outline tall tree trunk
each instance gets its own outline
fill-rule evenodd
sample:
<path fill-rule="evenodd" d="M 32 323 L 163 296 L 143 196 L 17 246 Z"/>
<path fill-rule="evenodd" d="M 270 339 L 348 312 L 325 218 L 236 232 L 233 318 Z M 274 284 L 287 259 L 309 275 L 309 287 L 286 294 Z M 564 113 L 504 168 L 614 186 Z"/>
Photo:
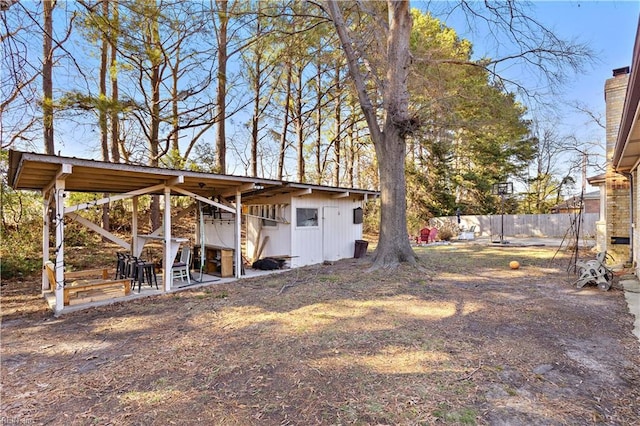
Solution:
<path fill-rule="evenodd" d="M 159 138 L 160 116 L 160 108 L 159 104 L 160 100 L 160 88 L 159 65 L 153 65 L 152 74 L 152 98 L 150 138 L 150 147 L 149 166 L 158 166 L 159 162 Z M 152 229 L 157 229 L 160 225 L 160 203 L 158 195 L 153 195 L 151 202 L 151 223 Z"/>
<path fill-rule="evenodd" d="M 109 39 L 111 44 L 110 61 L 111 96 L 112 101 L 111 118 L 111 152 L 112 160 L 115 164 L 120 162 L 120 149 L 118 105 L 119 97 L 118 87 L 117 52 L 119 25 L 119 21 L 118 0 L 111 0 L 113 4 L 112 11 L 113 11 Z"/>
<path fill-rule="evenodd" d="M 289 124 L 289 108 L 291 93 L 292 67 L 290 63 L 287 63 L 287 71 L 286 84 L 284 88 L 286 93 L 284 105 L 285 115 L 283 121 L 283 125 L 280 140 L 280 148 L 278 162 L 277 180 L 283 180 L 284 166 L 285 154 L 287 146 L 287 135 Z"/>
<path fill-rule="evenodd" d="M 305 160 L 304 155 L 304 140 L 302 106 L 302 79 L 303 81 L 302 69 L 298 69 L 296 84 L 295 113 L 295 125 L 298 157 L 297 162 L 298 182 L 302 183 L 306 182 Z"/>
<path fill-rule="evenodd" d="M 103 32 L 101 38 L 100 58 L 99 81 L 99 100 L 98 107 L 100 135 L 102 156 L 103 161 L 109 162 L 108 124 L 107 119 L 108 115 L 107 98 L 107 79 L 108 57 L 108 49 L 109 47 L 106 32 Z M 109 218 L 109 205 L 107 203 L 102 205 L 102 225 L 103 229 L 109 231 L 110 227 Z M 109 16 L 109 9 L 108 0 L 102 0 L 102 11 L 104 20 L 108 20 Z M 108 197 L 108 193 L 104 193 L 103 196 Z"/>
<path fill-rule="evenodd" d="M 387 0 L 389 26 L 386 43 L 386 70 L 385 83 L 382 92 L 385 117 L 382 131 L 378 124 L 376 110 L 366 89 L 366 78 L 360 71 L 353 41 L 348 33 L 339 4 L 336 0 L 328 0 L 327 5 L 340 39 L 347 61 L 350 75 L 354 81 L 360 104 L 368 125 L 377 156 L 380 179 L 381 203 L 380 237 L 373 257 L 374 267 L 396 267 L 400 262 L 416 263 L 416 257 L 407 238 L 405 165 L 406 137 L 411 131 L 411 122 L 408 111 L 409 95 L 407 85 L 410 61 L 409 41 L 412 24 L 408 0 L 395 1 Z"/>
<path fill-rule="evenodd" d="M 260 114 L 260 102 L 261 86 L 260 82 L 261 76 L 261 65 L 262 55 L 258 52 L 255 62 L 254 100 L 253 116 L 251 122 L 251 146 L 250 169 L 251 176 L 257 177 L 257 167 L 258 145 L 259 132 Z"/>
<path fill-rule="evenodd" d="M 227 63 L 228 59 L 227 52 L 227 31 L 229 18 L 227 13 L 228 5 L 228 0 L 217 0 L 216 3 L 218 7 L 219 25 L 217 37 L 218 37 L 218 83 L 217 88 L 216 103 L 219 119 L 217 124 L 216 139 L 215 168 L 218 173 L 225 173 L 226 169 L 226 132 L 225 128 L 226 116 L 226 94 L 227 72 Z"/>
<path fill-rule="evenodd" d="M 319 105 L 316 109 L 316 139 L 315 143 L 316 163 L 316 184 L 321 184 L 322 182 L 324 168 L 322 162 L 322 112 L 323 108 L 320 107 L 322 100 L 322 86 L 321 69 L 319 65 L 316 68 L 316 83 L 317 87 L 316 100 L 316 105 Z"/>
<path fill-rule="evenodd" d="M 251 123 L 251 141 L 250 170 L 251 176 L 257 177 L 258 149 L 259 130 L 260 122 L 261 110 L 260 106 L 262 86 L 261 82 L 262 76 L 262 52 L 256 50 L 256 54 L 254 64 L 254 85 L 253 89 L 254 93 L 253 106 L 253 113 Z M 256 34 L 260 35 L 261 33 L 260 18 L 258 18 Z M 261 2 L 258 2 L 258 7 L 260 7 Z"/>
<path fill-rule="evenodd" d="M 173 158 L 178 159 L 180 151 L 179 144 L 179 107 L 178 103 L 179 101 L 178 97 L 179 92 L 178 90 L 180 66 L 180 48 L 178 47 L 174 65 L 172 68 L 172 115 L 171 120 L 172 124 L 171 137 L 171 149 Z M 182 164 L 175 164 L 174 167 L 182 167 Z"/>
<path fill-rule="evenodd" d="M 150 138 L 149 142 L 150 146 L 149 165 L 157 167 L 159 164 L 159 130 L 161 122 L 160 111 L 160 93 L 162 80 L 160 69 L 160 59 L 158 58 L 152 63 L 150 83 L 152 92 L 151 97 L 151 109 Z M 160 201 L 158 195 L 153 195 L 151 201 L 151 223 L 152 229 L 156 229 L 161 225 L 160 216 Z M 161 51 L 158 23 L 157 21 L 152 23 L 151 36 L 151 45 Z"/>
<path fill-rule="evenodd" d="M 340 186 L 341 154 L 341 136 L 341 128 L 342 124 L 341 119 L 342 116 L 341 111 L 342 107 L 341 96 L 340 73 L 337 67 L 335 77 L 335 91 L 336 95 L 334 107 L 334 122 L 335 126 L 334 147 L 334 176 L 333 182 L 336 187 Z"/>
<path fill-rule="evenodd" d="M 262 101 L 265 69 L 263 65 L 263 60 L 265 56 L 264 50 L 266 45 L 259 41 L 252 45 L 250 49 L 253 53 L 253 113 L 251 121 L 251 130 L 250 163 L 249 169 L 251 176 L 258 177 L 258 154 L 259 136 L 261 117 L 263 113 Z M 264 39 L 263 14 L 263 0 L 256 0 L 257 11 L 255 33 L 253 36 L 257 40 Z"/>
<path fill-rule="evenodd" d="M 315 183 L 319 185 L 322 184 L 323 174 L 325 165 L 322 160 L 322 126 L 320 125 L 322 117 L 322 109 L 317 107 L 316 112 L 316 119 L 318 124 L 316 126 L 315 147 L 316 176 Z"/>
<path fill-rule="evenodd" d="M 54 6 L 54 0 L 43 0 L 43 17 L 44 21 L 43 48 L 42 81 L 43 89 L 43 117 L 44 143 L 45 153 L 51 155 L 55 155 L 54 135 L 53 98 L 53 84 L 52 80 L 53 58 L 52 37 L 53 39 L 53 21 L 52 14 Z"/>
<path fill-rule="evenodd" d="M 346 184 L 349 188 L 354 186 L 354 169 L 356 148 L 355 145 L 356 141 L 354 136 L 355 132 L 355 124 L 353 119 L 349 125 L 348 140 L 348 147 L 346 153 Z"/>

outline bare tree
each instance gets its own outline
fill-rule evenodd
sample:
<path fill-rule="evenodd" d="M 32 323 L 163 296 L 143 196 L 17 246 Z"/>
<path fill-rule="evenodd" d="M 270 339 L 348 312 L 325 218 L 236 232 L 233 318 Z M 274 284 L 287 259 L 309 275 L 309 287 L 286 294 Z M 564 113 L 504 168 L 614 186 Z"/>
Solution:
<path fill-rule="evenodd" d="M 43 52 L 42 75 L 42 83 L 43 97 L 42 101 L 43 119 L 43 133 L 45 152 L 50 155 L 55 155 L 54 137 L 53 94 L 53 78 L 52 74 L 53 66 L 53 12 L 55 0 L 43 0 Z"/>
<path fill-rule="evenodd" d="M 409 49 L 409 40 L 412 24 L 408 0 L 386 1 L 386 19 L 381 2 L 342 3 L 334 0 L 327 0 L 324 4 L 337 30 L 348 65 L 376 152 L 380 180 L 381 200 L 380 240 L 374 256 L 374 267 L 389 267 L 404 262 L 415 263 L 415 258 L 407 238 L 405 165 L 406 141 L 422 124 L 409 113 L 408 78 L 412 60 L 416 63 L 433 61 L 428 57 L 412 58 Z M 585 44 L 566 42 L 526 13 L 526 7 L 513 2 L 476 4 L 462 0 L 452 4 L 464 12 L 469 21 L 485 22 L 496 38 L 511 40 L 516 52 L 496 58 L 489 58 L 479 61 L 442 58 L 441 62 L 463 66 L 479 67 L 490 73 L 494 87 L 512 87 L 531 99 L 542 100 L 541 93 L 520 81 L 506 79 L 500 74 L 501 66 L 517 62 L 528 67 L 530 74 L 545 82 L 544 88 L 551 90 L 566 79 L 570 71 L 578 71 L 590 57 L 590 51 Z M 366 28 L 376 27 L 377 37 L 359 27 L 358 33 L 350 32 L 364 18 L 368 19 Z M 342 11 L 357 8 L 346 21 Z M 381 106 L 374 101 L 381 95 Z M 375 57 L 376 52 L 381 52 L 381 57 Z"/>
<path fill-rule="evenodd" d="M 8 3 L 4 2 L 0 16 L 0 24 L 3 28 L 0 32 L 0 67 L 3 71 L 0 75 L 0 112 L 3 118 L 3 124 L 0 128 L 0 139 L 2 149 L 6 148 L 19 141 L 28 144 L 35 138 L 34 133 L 38 131 L 41 120 L 37 118 L 36 106 L 39 95 L 36 83 L 40 74 L 39 64 L 29 60 L 28 53 L 31 47 L 30 42 L 39 31 L 36 27 L 36 20 L 29 16 L 17 1 L 13 0 Z"/>
<path fill-rule="evenodd" d="M 354 82 L 362 111 L 366 119 L 375 148 L 379 166 L 381 198 L 381 214 L 379 243 L 373 257 L 374 267 L 395 267 L 401 262 L 416 263 L 416 257 L 407 238 L 405 170 L 406 138 L 415 129 L 415 124 L 409 113 L 409 94 L 407 88 L 407 83 L 411 62 L 409 43 L 412 25 L 409 1 L 387 1 L 388 15 L 386 20 L 381 19 L 377 21 L 380 29 L 385 38 L 385 43 L 379 43 L 384 50 L 383 70 L 377 75 L 370 76 L 366 67 L 364 50 L 354 50 L 358 43 L 350 33 L 339 3 L 334 0 L 328 0 L 326 4 L 340 39 L 347 61 L 350 75 Z M 367 88 L 373 84 L 382 97 L 382 114 L 380 114 Z M 379 119 L 382 115 L 382 127 Z"/>

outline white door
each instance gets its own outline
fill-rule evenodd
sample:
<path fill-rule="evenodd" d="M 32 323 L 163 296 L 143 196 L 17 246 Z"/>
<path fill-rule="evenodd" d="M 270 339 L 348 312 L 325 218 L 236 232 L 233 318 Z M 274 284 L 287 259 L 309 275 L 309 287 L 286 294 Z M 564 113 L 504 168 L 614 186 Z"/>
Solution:
<path fill-rule="evenodd" d="M 339 233 L 339 209 L 336 207 L 323 207 L 322 223 L 323 261 L 335 261 L 340 259 L 339 238 L 338 231 Z"/>

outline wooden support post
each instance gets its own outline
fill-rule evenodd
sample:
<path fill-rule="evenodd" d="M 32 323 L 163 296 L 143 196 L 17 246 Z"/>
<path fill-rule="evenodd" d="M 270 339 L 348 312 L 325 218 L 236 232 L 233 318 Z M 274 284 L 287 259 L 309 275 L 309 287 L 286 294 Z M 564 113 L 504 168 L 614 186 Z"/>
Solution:
<path fill-rule="evenodd" d="M 242 270 L 241 241 L 241 222 L 242 218 L 241 203 L 241 194 L 240 190 L 237 190 L 235 200 L 236 205 L 235 218 L 235 277 L 240 279 Z"/>
<path fill-rule="evenodd" d="M 132 218 L 131 227 L 132 237 L 131 252 L 132 254 L 137 252 L 138 244 L 139 244 L 138 239 L 138 196 L 134 196 L 132 199 Z"/>
<path fill-rule="evenodd" d="M 171 237 L 172 239 L 171 230 L 171 206 L 170 199 L 171 189 L 169 186 L 165 186 L 164 191 L 164 218 L 163 222 L 164 228 L 164 236 L 163 259 L 164 273 L 163 277 L 164 285 L 164 292 L 170 292 L 173 278 L 172 275 L 172 270 L 173 260 L 171 257 Z"/>
<path fill-rule="evenodd" d="M 55 292 L 55 286 L 50 284 L 44 265 L 49 259 L 50 254 L 49 249 L 50 241 L 49 232 L 50 234 L 49 213 L 49 208 L 51 201 L 51 191 L 47 194 L 43 194 L 43 217 L 42 240 L 43 269 L 42 272 L 42 292 L 48 289 Z"/>
<path fill-rule="evenodd" d="M 56 249 L 55 270 L 55 294 L 56 298 L 55 307 L 55 313 L 61 312 L 64 308 L 64 200 L 66 196 L 64 179 L 56 179 L 54 189 L 55 217 L 55 245 Z"/>

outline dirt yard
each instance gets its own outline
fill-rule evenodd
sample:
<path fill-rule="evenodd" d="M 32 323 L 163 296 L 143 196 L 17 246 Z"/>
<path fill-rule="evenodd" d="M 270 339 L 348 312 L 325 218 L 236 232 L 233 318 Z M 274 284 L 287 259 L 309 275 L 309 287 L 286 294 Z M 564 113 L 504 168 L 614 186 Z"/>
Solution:
<path fill-rule="evenodd" d="M 55 317 L 46 311 L 39 294 L 39 277 L 2 283 L 1 424 L 92 425 L 427 425 L 436 424 L 501 425 L 640 425 L 640 350 L 622 292 L 616 285 L 606 293 L 591 285 L 579 291 L 571 284 L 575 277 L 567 273 L 568 255 L 549 247 L 495 247 L 456 243 L 416 248 L 425 270 L 406 269 L 368 272 L 369 257 L 292 270 L 274 276 L 133 301 Z M 507 265 L 513 259 L 521 261 L 522 268 L 511 271 Z"/>

